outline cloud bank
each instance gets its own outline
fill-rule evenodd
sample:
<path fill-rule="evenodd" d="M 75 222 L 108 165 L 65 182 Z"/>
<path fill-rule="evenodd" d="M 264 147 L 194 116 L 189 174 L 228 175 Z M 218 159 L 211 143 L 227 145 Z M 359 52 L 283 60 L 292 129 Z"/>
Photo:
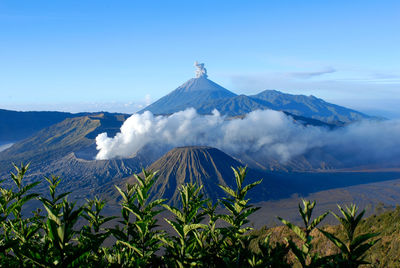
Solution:
<path fill-rule="evenodd" d="M 295 157 L 303 155 L 312 150 L 318 148 L 347 165 L 359 165 L 386 161 L 400 165 L 400 121 L 393 120 L 381 121 L 364 121 L 352 124 L 346 127 L 330 130 L 326 128 L 313 126 L 304 126 L 283 113 L 269 110 L 251 112 L 245 118 L 227 119 L 216 111 L 211 115 L 200 115 L 192 108 L 174 114 L 170 116 L 155 116 L 149 112 L 133 115 L 124 122 L 119 133 L 113 138 L 107 137 L 106 133 L 99 134 L 96 139 L 98 152 L 96 159 L 124 158 L 133 156 L 146 146 L 151 146 L 165 150 L 180 146 L 205 145 L 219 148 L 227 153 L 237 157 L 244 155 L 274 159 L 283 164 Z"/>
<path fill-rule="evenodd" d="M 244 153 L 254 153 L 265 152 L 270 156 L 285 162 L 293 156 L 304 153 L 308 148 L 320 145 L 319 136 L 326 131 L 322 128 L 304 126 L 294 122 L 291 118 L 280 112 L 269 110 L 252 112 L 242 119 L 227 120 L 215 110 L 212 115 L 200 115 L 192 108 L 174 114 L 170 116 L 155 116 L 149 111 L 142 114 L 134 114 L 124 122 L 120 132 L 113 138 L 109 138 L 106 133 L 99 134 L 96 139 L 98 153 L 96 159 L 108 159 L 118 157 L 129 157 L 136 154 L 140 149 L 149 144 L 157 144 L 170 147 L 196 145 L 206 145 L 218 148 L 233 155 Z"/>
<path fill-rule="evenodd" d="M 124 158 L 133 156 L 146 146 L 165 151 L 180 146 L 205 145 L 215 147 L 233 156 L 240 158 L 245 155 L 259 159 L 273 159 L 284 164 L 296 157 L 312 152 L 316 149 L 328 154 L 330 158 L 338 160 L 346 167 L 385 163 L 389 165 L 400 167 L 400 120 L 372 121 L 361 121 L 344 127 L 331 130 L 327 128 L 314 126 L 305 126 L 295 121 L 290 117 L 281 112 L 269 110 L 251 112 L 243 118 L 228 119 L 221 115 L 215 110 L 212 115 L 200 115 L 192 108 L 174 114 L 170 116 L 155 116 L 148 111 L 142 114 L 134 114 L 124 122 L 119 133 L 113 138 L 107 137 L 106 133 L 99 134 L 96 139 L 98 152 L 96 159 Z"/>

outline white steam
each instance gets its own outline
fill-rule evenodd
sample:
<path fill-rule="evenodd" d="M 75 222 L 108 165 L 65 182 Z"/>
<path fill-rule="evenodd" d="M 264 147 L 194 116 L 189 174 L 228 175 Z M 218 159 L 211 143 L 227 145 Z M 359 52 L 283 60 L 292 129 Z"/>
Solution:
<path fill-rule="evenodd" d="M 357 165 L 376 163 L 388 164 L 392 166 L 400 167 L 400 120 L 394 120 L 376 121 L 364 120 L 336 130 L 328 133 L 324 140 L 325 150 L 332 153 L 337 159 L 341 159 L 344 164 Z"/>
<path fill-rule="evenodd" d="M 322 143 L 316 137 L 320 137 L 325 130 L 321 128 L 304 126 L 293 122 L 291 118 L 280 112 L 269 110 L 252 112 L 243 119 L 237 119 L 227 120 L 215 110 L 212 115 L 200 115 L 192 108 L 167 116 L 155 116 L 147 111 L 142 114 L 134 114 L 124 122 L 119 133 L 113 138 L 109 138 L 106 133 L 98 134 L 96 141 L 98 150 L 97 159 L 108 159 L 118 157 L 128 157 L 135 154 L 146 145 L 157 144 L 169 147 L 197 145 L 206 145 L 218 148 L 228 153 L 235 155 L 243 153 L 252 153 L 267 152 L 268 156 L 273 157 L 285 162 L 292 157 L 304 153 L 308 148 L 317 146 Z"/>
<path fill-rule="evenodd" d="M 315 148 L 321 148 L 335 158 L 345 163 L 358 164 L 389 160 L 400 163 L 400 121 L 364 121 L 334 130 L 313 126 L 305 126 L 295 121 L 290 117 L 281 112 L 269 110 L 250 112 L 245 118 L 227 119 L 215 110 L 212 115 L 200 115 L 192 108 L 166 116 L 156 116 L 147 111 L 142 114 L 134 114 L 125 121 L 121 128 L 121 132 L 111 139 L 105 132 L 97 136 L 96 140 L 98 152 L 96 159 L 105 159 L 131 157 L 146 146 L 152 146 L 164 150 L 179 146 L 205 145 L 218 148 L 227 153 L 240 158 L 242 155 L 267 157 L 285 163 L 293 158 L 304 154 Z"/>

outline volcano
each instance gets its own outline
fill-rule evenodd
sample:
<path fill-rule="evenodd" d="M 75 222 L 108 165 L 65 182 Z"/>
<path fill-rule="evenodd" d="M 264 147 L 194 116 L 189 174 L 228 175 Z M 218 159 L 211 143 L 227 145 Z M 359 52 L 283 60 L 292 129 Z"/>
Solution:
<path fill-rule="evenodd" d="M 196 72 L 196 77 L 189 80 L 167 95 L 163 97 L 139 112 L 149 111 L 155 114 L 171 114 L 185 109 L 191 107 L 197 108 L 202 104 L 221 99 L 228 99 L 236 96 L 236 94 L 228 90 L 207 78 L 207 73 L 204 64 L 196 64 L 194 65 L 198 68 Z"/>
<path fill-rule="evenodd" d="M 167 199 L 167 203 L 175 205 L 179 203 L 179 190 L 181 186 L 187 183 L 195 183 L 198 185 L 203 185 L 202 193 L 208 198 L 214 200 L 221 199 L 225 195 L 218 185 L 223 185 L 235 188 L 236 186 L 234 174 L 232 168 L 243 167 L 243 163 L 237 160 L 218 149 L 205 146 L 189 146 L 174 148 L 150 166 L 147 170 L 157 171 L 158 179 L 151 191 L 152 198 L 163 198 Z M 275 197 L 283 192 L 284 187 L 277 181 L 273 178 L 267 178 L 268 174 L 256 170 L 248 169 L 245 185 L 258 180 L 263 179 L 263 183 L 249 194 L 252 200 L 267 200 Z M 134 177 L 130 177 L 123 182 L 133 183 L 137 180 Z"/>

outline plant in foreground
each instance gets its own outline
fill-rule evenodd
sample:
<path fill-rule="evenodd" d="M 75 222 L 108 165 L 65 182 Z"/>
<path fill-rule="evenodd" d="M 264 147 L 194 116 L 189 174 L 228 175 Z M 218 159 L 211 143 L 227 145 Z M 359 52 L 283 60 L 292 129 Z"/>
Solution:
<path fill-rule="evenodd" d="M 332 234 L 320 229 L 323 234 L 339 248 L 340 252 L 339 254 L 333 256 L 335 265 L 336 267 L 353 268 L 358 267 L 363 264 L 370 264 L 364 260 L 365 255 L 368 249 L 380 240 L 378 239 L 367 242 L 370 239 L 379 235 L 379 233 L 366 233 L 355 237 L 356 230 L 365 212 L 365 209 L 357 215 L 357 211 L 358 209 L 356 205 L 353 204 L 348 207 L 347 205 L 344 210 L 339 204 L 338 207 L 343 217 L 339 216 L 331 211 L 331 214 L 335 216 L 341 224 L 343 228 L 344 232 L 346 236 L 346 242 L 344 242 Z"/>
<path fill-rule="evenodd" d="M 152 200 L 149 193 L 157 178 L 156 173 L 143 170 L 143 176 L 135 175 L 137 182 L 132 185 L 128 184 L 124 190 L 116 187 L 122 197 L 120 225 L 110 228 L 103 227 L 116 217 L 106 217 L 101 214 L 106 203 L 100 199 L 86 200 L 86 205 L 78 206 L 67 200 L 68 193 L 57 194 L 57 188 L 61 181 L 59 177 L 52 176 L 46 179 L 49 184 L 49 197 L 45 197 L 31 191 L 39 183 L 26 183 L 23 179 L 28 167 L 21 164 L 11 176 L 13 187 L 0 187 L 0 267 L 184 267 L 291 267 L 287 260 L 289 250 L 293 253 L 302 267 L 355 267 L 367 263 L 364 259 L 366 253 L 378 240 L 369 240 L 379 235 L 375 233 L 356 235 L 356 230 L 360 223 L 365 211 L 357 215 L 357 208 L 354 204 L 344 209 L 339 206 L 342 217 L 332 213 L 340 222 L 346 237 L 342 240 L 330 233 L 320 230 L 324 235 L 338 247 L 341 253 L 321 257 L 314 247 L 311 233 L 327 215 L 327 212 L 312 220 L 312 213 L 316 203 L 303 200 L 303 206 L 299 205 L 299 211 L 305 226 L 301 227 L 279 218 L 298 237 L 299 243 L 291 239 L 286 239 L 287 245 L 280 243 L 271 243 L 269 235 L 258 242 L 258 250 L 254 250 L 251 245 L 256 237 L 248 226 L 249 216 L 256 212 L 258 208 L 251 206 L 246 196 L 249 191 L 262 181 L 258 181 L 244 186 L 247 169 L 243 168 L 234 169 L 236 187 L 220 186 L 226 194 L 225 198 L 214 204 L 203 197 L 201 185 L 189 184 L 180 187 L 180 206 L 171 206 L 164 204 L 164 199 Z M 174 218 L 166 220 L 176 232 L 176 236 L 157 229 L 157 216 L 164 208 L 172 213 Z M 36 210 L 32 216 L 23 214 L 23 206 L 36 199 L 44 206 L 44 213 Z M 110 247 L 105 247 L 104 243 L 109 237 L 116 242 Z M 227 213 L 217 214 L 220 203 L 225 209 Z"/>
<path fill-rule="evenodd" d="M 281 222 L 285 224 L 289 229 L 293 231 L 300 240 L 302 245 L 300 247 L 291 239 L 286 239 L 289 247 L 297 259 L 300 263 L 302 267 L 320 267 L 327 264 L 329 260 L 329 257 L 320 257 L 318 253 L 312 253 L 312 242 L 313 238 L 311 235 L 311 233 L 322 220 L 327 216 L 328 212 L 325 213 L 319 216 L 312 221 L 311 220 L 313 210 L 315 206 L 316 202 L 312 202 L 302 199 L 303 207 L 299 204 L 299 212 L 301 216 L 304 223 L 304 229 L 290 222 L 279 217 L 278 218 Z"/>
<path fill-rule="evenodd" d="M 11 173 L 11 178 L 16 187 L 16 192 L 12 189 L 6 189 L 0 186 L 0 255 L 1 263 L 10 266 L 17 265 L 22 266 L 27 263 L 24 257 L 24 253 L 25 253 L 29 244 L 33 243 L 38 237 L 38 233 L 40 217 L 36 212 L 32 217 L 22 217 L 22 207 L 28 202 L 35 199 L 39 196 L 37 193 L 30 193 L 30 190 L 40 183 L 38 182 L 31 183 L 24 185 L 23 178 L 30 164 L 24 165 L 22 163 L 20 167 L 13 165 L 17 173 Z"/>
<path fill-rule="evenodd" d="M 225 263 L 230 267 L 241 267 L 249 265 L 250 255 L 249 246 L 251 241 L 254 237 L 246 233 L 253 229 L 245 225 L 249 222 L 248 217 L 260 209 L 249 204 L 250 199 L 246 199 L 247 192 L 263 181 L 261 180 L 257 181 L 247 185 L 243 185 L 243 183 L 247 173 L 247 168 L 240 168 L 236 169 L 232 168 L 234 172 L 236 184 L 236 189 L 233 189 L 227 186 L 220 185 L 220 188 L 229 196 L 221 201 L 228 213 L 219 217 L 230 225 L 221 229 L 224 244 L 223 257 Z"/>
<path fill-rule="evenodd" d="M 174 219 L 172 220 L 165 219 L 173 228 L 178 235 L 166 240 L 166 258 L 170 266 L 184 267 L 200 265 L 201 263 L 200 236 L 199 231 L 207 228 L 208 227 L 200 222 L 204 219 L 205 212 L 201 210 L 207 201 L 203 198 L 203 194 L 200 193 L 202 186 L 198 186 L 194 184 L 181 185 L 180 194 L 181 208 L 167 205 L 162 205 L 174 215 Z"/>
<path fill-rule="evenodd" d="M 157 209 L 166 199 L 158 199 L 154 201 L 150 201 L 149 193 L 151 188 L 157 180 L 156 172 L 151 172 L 143 170 L 143 176 L 135 175 L 136 183 L 126 185 L 126 191 L 121 190 L 119 187 L 116 187 L 123 199 L 121 205 L 122 220 L 120 222 L 123 226 L 121 230 L 118 226 L 110 230 L 117 240 L 114 248 L 112 252 L 105 250 L 106 259 L 109 263 L 131 267 L 144 267 L 153 266 L 160 262 L 160 258 L 155 254 L 160 248 L 164 239 L 164 232 L 160 230 L 156 230 L 158 220 L 154 217 L 163 210 Z"/>

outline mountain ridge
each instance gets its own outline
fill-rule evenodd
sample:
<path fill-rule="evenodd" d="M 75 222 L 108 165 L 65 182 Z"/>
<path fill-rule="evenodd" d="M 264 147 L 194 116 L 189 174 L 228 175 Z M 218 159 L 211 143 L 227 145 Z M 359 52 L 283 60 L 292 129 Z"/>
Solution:
<path fill-rule="evenodd" d="M 275 90 L 265 90 L 257 94 L 249 97 L 263 101 L 265 105 L 271 109 L 285 111 L 293 114 L 311 118 L 327 122 L 343 122 L 347 123 L 363 119 L 371 118 L 371 117 L 358 111 L 334 104 L 325 101 L 312 95 L 308 96 L 302 95 L 296 95 L 285 93 Z"/>
<path fill-rule="evenodd" d="M 321 121 L 328 124 L 341 125 L 364 119 L 368 119 L 372 117 L 358 111 L 327 102 L 314 96 L 296 95 L 285 93 L 275 90 L 265 90 L 257 94 L 248 96 L 243 94 L 238 95 L 230 91 L 216 83 L 208 79 L 206 74 L 191 79 L 184 83 L 176 89 L 138 112 L 149 111 L 157 115 L 167 115 L 190 108 L 195 108 L 201 114 L 209 114 L 216 108 L 222 115 L 233 116 L 240 116 L 251 112 L 255 110 L 263 110 L 270 109 L 284 112 L 293 115 Z"/>
<path fill-rule="evenodd" d="M 73 113 L 53 111 L 16 111 L 10 110 L 0 109 L 0 142 L 15 142 L 27 138 L 32 135 L 36 133 L 42 129 L 50 126 L 60 122 L 68 118 L 78 117 L 90 114 L 88 113 Z M 23 131 L 21 131 L 21 127 L 23 127 Z"/>

